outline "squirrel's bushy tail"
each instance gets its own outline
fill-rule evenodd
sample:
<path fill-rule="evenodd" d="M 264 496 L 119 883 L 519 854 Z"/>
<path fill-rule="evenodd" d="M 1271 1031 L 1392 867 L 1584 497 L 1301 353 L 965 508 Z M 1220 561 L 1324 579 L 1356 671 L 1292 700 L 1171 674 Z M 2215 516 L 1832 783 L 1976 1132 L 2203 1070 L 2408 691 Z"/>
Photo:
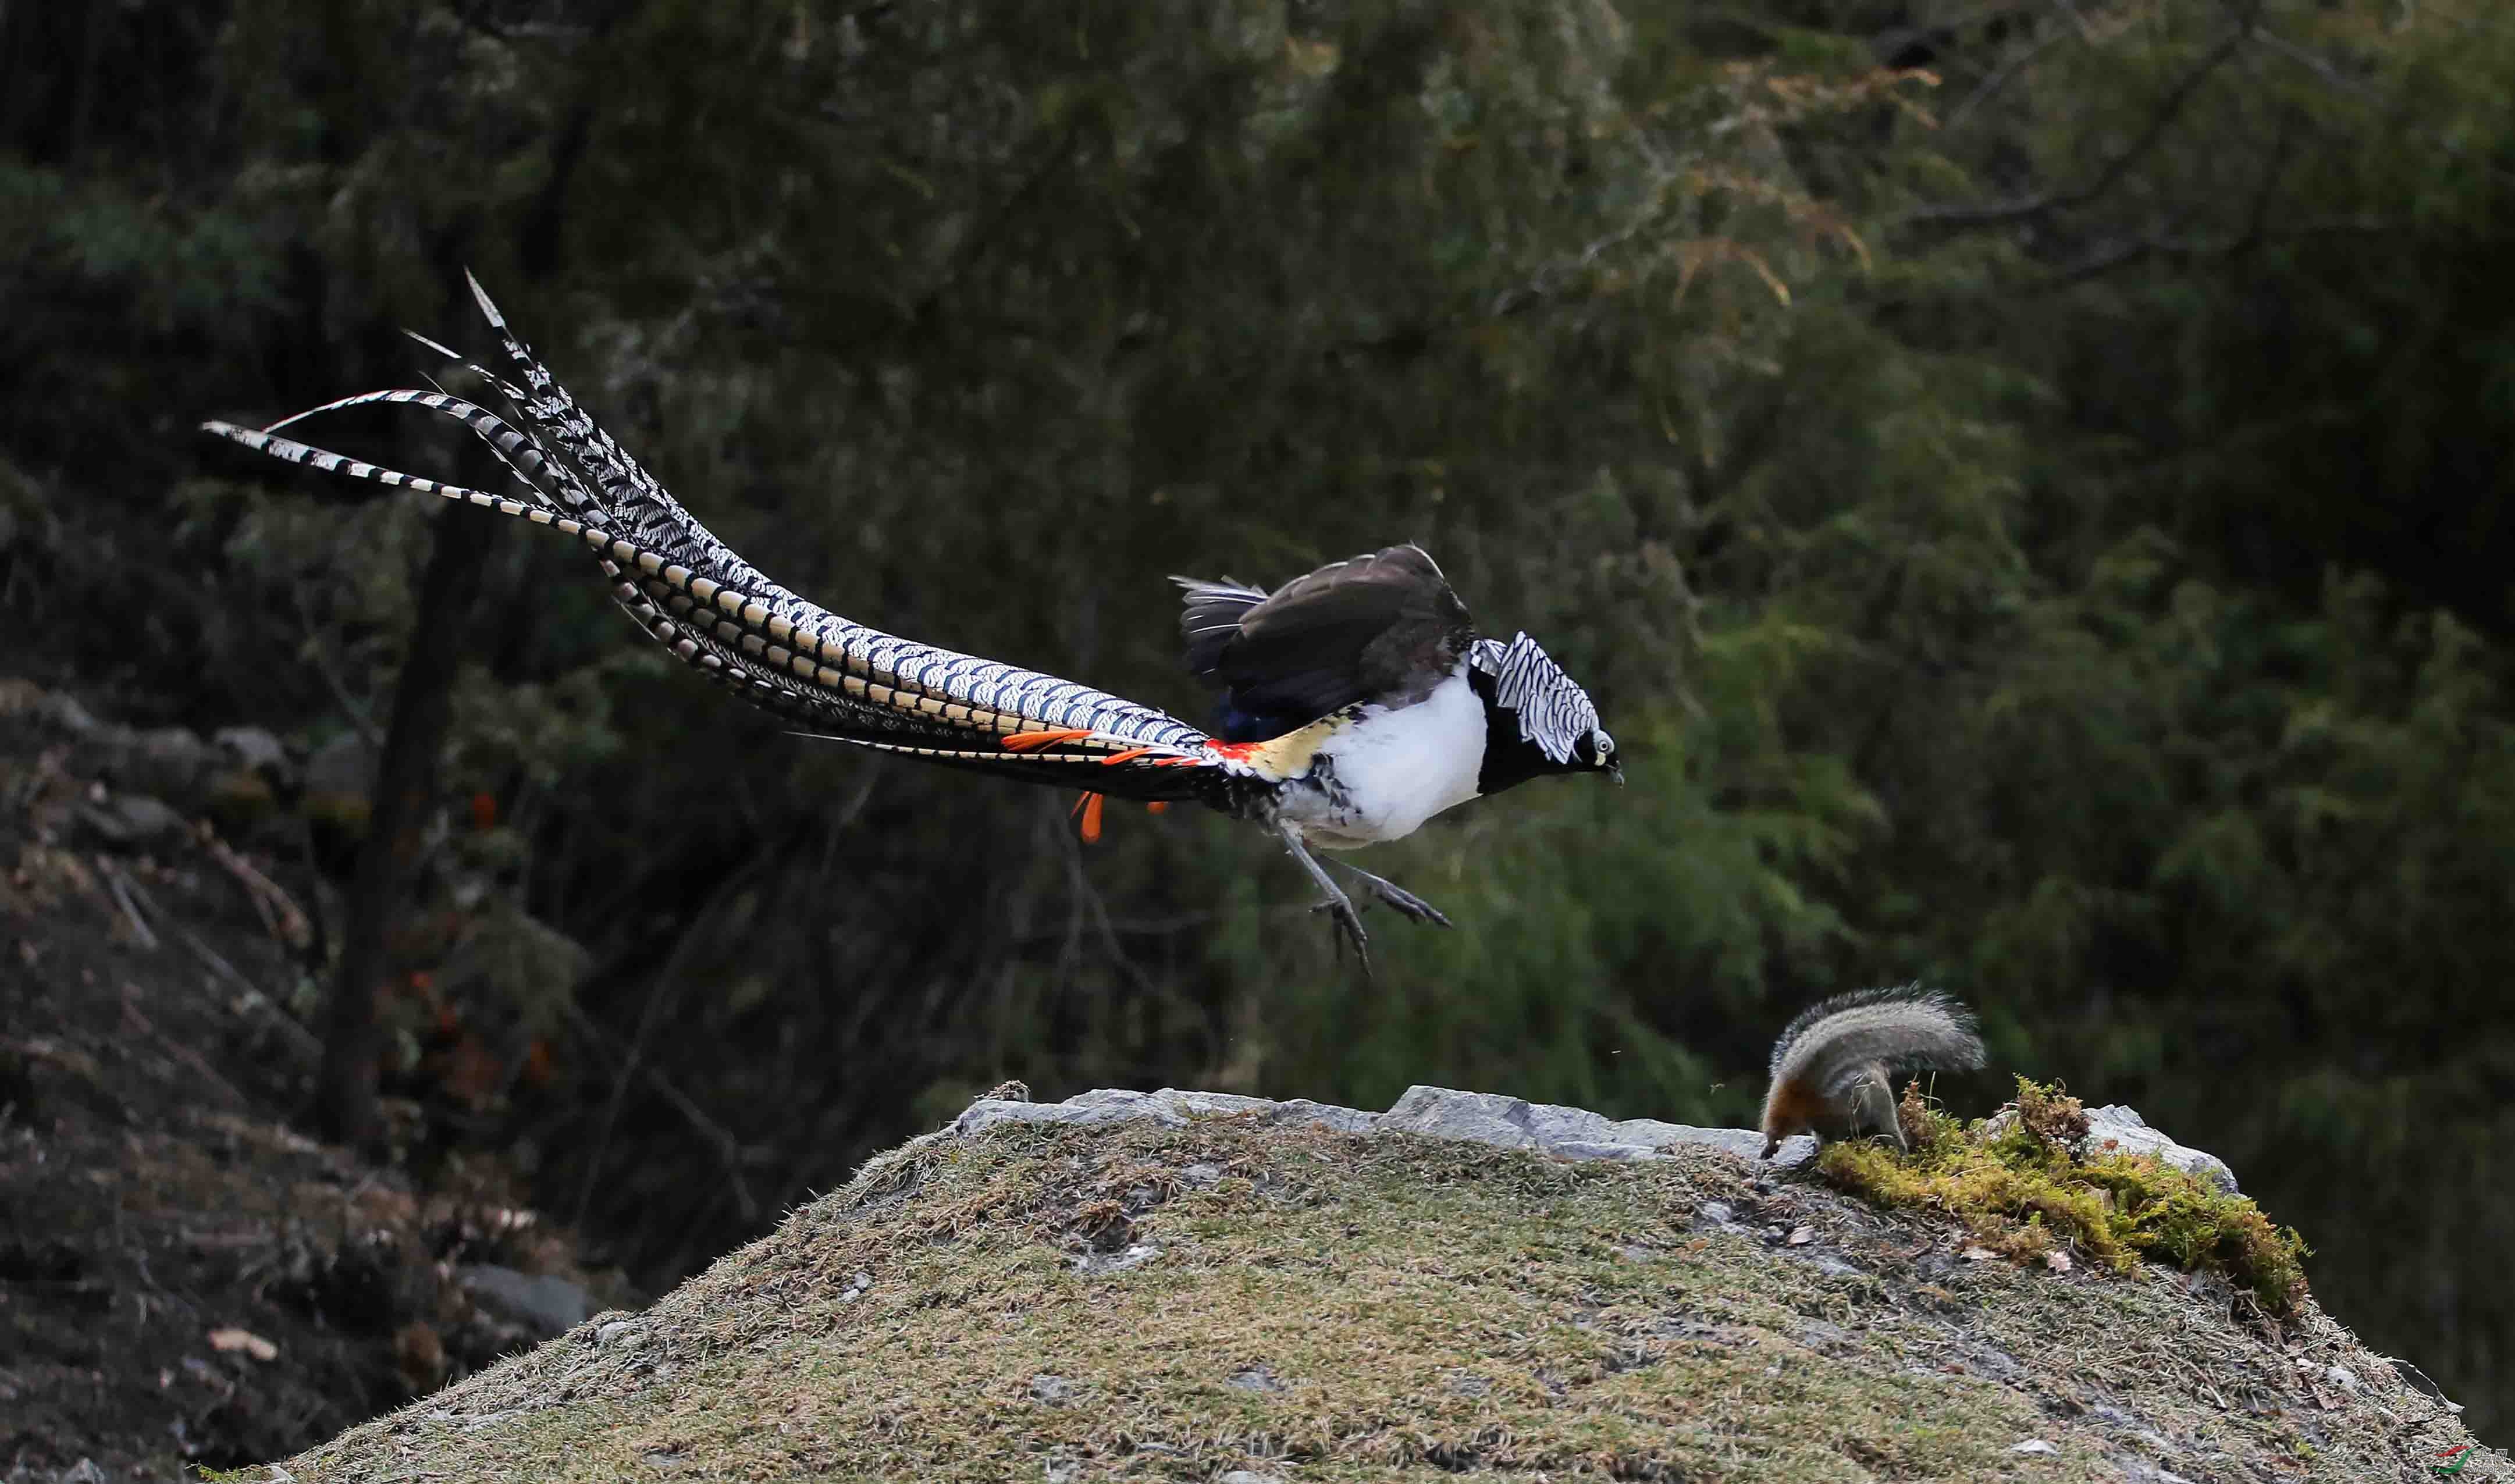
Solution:
<path fill-rule="evenodd" d="M 1774 1046 L 1762 1123 L 1767 1159 L 1791 1134 L 1814 1132 L 1822 1138 L 1876 1134 L 1904 1144 L 1891 1083 L 1897 1073 L 1916 1069 L 1963 1070 L 1981 1066 L 1985 1053 L 1971 1012 L 1947 995 L 1913 985 L 1854 992 L 1821 1002 L 1793 1018 Z"/>
<path fill-rule="evenodd" d="M 1829 1093 L 1838 1092 L 1840 1083 L 1870 1065 L 1882 1064 L 1891 1072 L 1920 1069 L 1968 1070 L 1982 1066 L 1985 1054 L 1973 1013 L 1947 994 L 1915 984 L 1864 990 L 1834 997 L 1806 1009 L 1786 1026 L 1772 1051 L 1770 1070 L 1774 1082 L 1809 1083 Z"/>

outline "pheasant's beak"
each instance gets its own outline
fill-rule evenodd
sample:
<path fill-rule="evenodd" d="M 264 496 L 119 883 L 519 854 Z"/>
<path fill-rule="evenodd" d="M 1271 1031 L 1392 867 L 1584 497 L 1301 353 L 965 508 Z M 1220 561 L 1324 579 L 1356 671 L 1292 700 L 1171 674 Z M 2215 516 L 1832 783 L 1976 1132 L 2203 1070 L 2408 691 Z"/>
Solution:
<path fill-rule="evenodd" d="M 1625 780 L 1624 774 L 1620 764 L 1611 764 L 1608 770 L 1609 776 L 1616 785 L 1620 787 L 1624 786 Z"/>

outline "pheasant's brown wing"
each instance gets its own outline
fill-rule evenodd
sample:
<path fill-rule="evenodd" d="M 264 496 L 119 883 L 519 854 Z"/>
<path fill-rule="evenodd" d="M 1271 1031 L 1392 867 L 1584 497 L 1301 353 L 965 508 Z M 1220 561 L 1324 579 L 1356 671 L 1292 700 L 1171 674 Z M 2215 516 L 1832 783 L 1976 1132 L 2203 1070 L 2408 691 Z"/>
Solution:
<path fill-rule="evenodd" d="M 1468 613 L 1430 556 L 1410 543 L 1325 566 L 1266 594 L 1236 584 L 1176 579 L 1185 591 L 1182 619 L 1191 669 L 1223 692 L 1226 713 L 1280 731 L 1364 700 L 1403 704 L 1419 699 L 1452 672 L 1475 637 Z"/>

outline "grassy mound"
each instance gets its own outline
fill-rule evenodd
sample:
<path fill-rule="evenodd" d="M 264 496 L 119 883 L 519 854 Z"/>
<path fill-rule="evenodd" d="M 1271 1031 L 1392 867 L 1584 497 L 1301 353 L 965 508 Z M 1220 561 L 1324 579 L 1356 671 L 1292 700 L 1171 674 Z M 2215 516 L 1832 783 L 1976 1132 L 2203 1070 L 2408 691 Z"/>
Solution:
<path fill-rule="evenodd" d="M 2186 1270 L 2213 1270 L 2245 1290 L 2274 1318 L 2292 1317 L 2308 1297 L 2301 1260 L 2308 1252 L 2295 1230 L 2277 1226 L 2247 1198 L 2226 1193 L 2152 1156 L 2102 1151 L 2075 1152 L 2089 1131 L 2080 1100 L 2019 1077 L 2017 1102 L 1970 1127 L 1926 1104 L 1916 1083 L 1908 1086 L 1899 1111 L 1911 1155 L 1869 1141 L 1831 1144 L 1819 1157 L 1818 1170 L 1838 1187 L 1881 1204 L 1941 1210 L 1963 1220 L 1979 1245 L 2020 1259 L 2045 1261 L 2076 1252 L 2121 1273 L 2131 1272 L 2144 1257 Z"/>
<path fill-rule="evenodd" d="M 1224 1116 L 1175 1128 L 1014 1126 L 912 1143 L 638 1316 L 606 1315 L 511 1363 L 287 1462 L 294 1480 L 1004 1479 L 1425 1479 L 1465 1471 L 1511 1478 L 2096 1480 L 2167 1477 L 2419 1478 L 2422 1458 L 2468 1435 L 2311 1306 L 2281 1327 L 2237 1316 L 2224 1285 L 2180 1279 L 2144 1283 L 1965 1259 L 1966 1232 L 1922 1211 L 1879 1211 L 1810 1181 L 1777 1179 L 1721 1151 L 1688 1147 L 1645 1164 L 1581 1163 L 1411 1136 L 1355 1136 Z"/>

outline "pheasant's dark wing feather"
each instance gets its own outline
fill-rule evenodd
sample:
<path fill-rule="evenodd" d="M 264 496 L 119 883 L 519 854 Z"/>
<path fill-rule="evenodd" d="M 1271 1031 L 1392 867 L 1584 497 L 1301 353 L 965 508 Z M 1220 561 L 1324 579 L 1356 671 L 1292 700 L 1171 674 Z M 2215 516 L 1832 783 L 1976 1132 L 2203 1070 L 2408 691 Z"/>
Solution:
<path fill-rule="evenodd" d="M 1267 601 L 1268 592 L 1228 579 L 1213 581 L 1174 575 L 1171 580 L 1183 589 L 1180 627 L 1185 641 L 1187 668 L 1201 679 L 1211 679 L 1223 649 L 1238 636 L 1241 622 L 1251 609 Z"/>
<path fill-rule="evenodd" d="M 1467 612 L 1431 557 L 1418 546 L 1401 545 L 1320 568 L 1266 595 L 1241 585 L 1176 579 L 1185 591 L 1182 621 L 1192 670 L 1223 691 L 1229 711 L 1278 719 L 1300 724 L 1361 700 L 1417 700 L 1452 672 L 1475 637 Z"/>

